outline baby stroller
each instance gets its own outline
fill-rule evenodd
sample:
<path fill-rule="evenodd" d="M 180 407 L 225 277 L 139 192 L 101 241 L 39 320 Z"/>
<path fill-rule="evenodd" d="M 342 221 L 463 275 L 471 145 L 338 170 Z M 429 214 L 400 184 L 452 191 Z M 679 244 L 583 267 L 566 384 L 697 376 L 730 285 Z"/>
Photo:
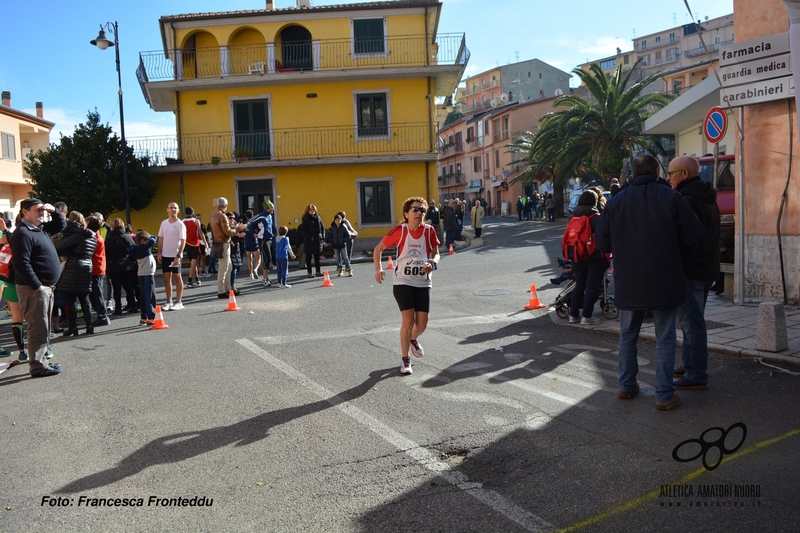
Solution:
<path fill-rule="evenodd" d="M 561 268 L 562 272 L 559 277 L 549 279 L 555 285 L 559 285 L 564 281 L 568 281 L 566 286 L 557 296 L 554 305 L 557 314 L 560 318 L 565 319 L 569 316 L 569 308 L 571 295 L 574 289 L 576 284 L 572 267 L 571 261 L 562 259 L 559 257 L 554 257 L 554 261 L 557 267 Z"/>
<path fill-rule="evenodd" d="M 609 291 L 609 287 L 613 287 L 613 272 L 614 274 L 613 264 L 604 272 L 603 283 L 603 293 L 601 303 L 602 311 L 605 318 L 610 319 L 616 319 L 619 315 L 619 310 L 615 304 L 614 301 L 613 291 Z"/>
<path fill-rule="evenodd" d="M 554 257 L 554 261 L 556 265 L 563 270 L 559 277 L 550 279 L 551 283 L 558 285 L 568 279 L 568 283 L 562 292 L 557 295 L 554 305 L 557 314 L 560 318 L 564 319 L 568 318 L 571 296 L 576 284 L 572 268 L 571 261 L 561 259 L 560 257 Z M 600 304 L 604 317 L 608 319 L 614 319 L 618 317 L 619 311 L 614 302 L 613 292 L 610 292 L 609 287 L 613 287 L 613 266 L 604 272 L 603 281 L 603 289 L 600 299 Z"/>

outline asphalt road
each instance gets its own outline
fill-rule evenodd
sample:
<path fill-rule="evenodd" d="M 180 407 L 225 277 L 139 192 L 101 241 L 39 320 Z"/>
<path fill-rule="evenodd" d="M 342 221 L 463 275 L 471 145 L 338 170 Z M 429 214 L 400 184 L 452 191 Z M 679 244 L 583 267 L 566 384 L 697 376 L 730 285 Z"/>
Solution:
<path fill-rule="evenodd" d="M 399 376 L 398 313 L 390 285 L 376 285 L 371 264 L 355 265 L 355 278 L 334 278 L 331 289 L 291 271 L 293 289 L 268 289 L 242 279 L 241 311 L 227 314 L 212 282 L 186 292 L 184 310 L 164 313 L 169 329 L 155 332 L 139 328 L 137 317 L 123 317 L 93 336 L 53 342 L 60 376 L 30 380 L 25 364 L 0 374 L 2 464 L 0 468 L 0 531 L 318 531 L 322 532 L 495 531 L 796 531 L 800 512 L 796 494 L 800 486 L 800 377 L 727 356 L 711 356 L 710 390 L 682 392 L 683 404 L 670 412 L 655 411 L 652 344 L 640 343 L 642 395 L 630 401 L 617 400 L 616 336 L 568 325 L 547 310 L 525 311 L 532 282 L 543 302 L 551 303 L 559 291 L 546 280 L 555 274 L 551 259 L 558 251 L 563 224 L 486 219 L 484 244 L 444 258 L 434 278 L 431 324 L 420 340 L 426 350 L 411 376 Z M 730 451 L 715 470 L 704 469 L 701 458 L 681 463 L 672 458 L 675 447 L 713 427 L 727 429 L 736 423 L 720 444 Z M 10 347 L 10 324 L 0 325 L 0 342 Z M 700 454 L 698 443 L 681 448 L 682 458 Z M 720 447 L 708 445 L 707 464 L 717 462 Z M 717 441 L 723 432 L 710 431 L 704 440 Z"/>

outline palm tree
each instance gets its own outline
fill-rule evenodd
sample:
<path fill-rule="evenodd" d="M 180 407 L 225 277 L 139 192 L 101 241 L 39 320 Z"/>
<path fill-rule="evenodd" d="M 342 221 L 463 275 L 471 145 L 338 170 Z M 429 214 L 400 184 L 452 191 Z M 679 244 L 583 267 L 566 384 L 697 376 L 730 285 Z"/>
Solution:
<path fill-rule="evenodd" d="M 659 145 L 653 138 L 642 134 L 643 122 L 656 111 L 669 103 L 670 97 L 660 93 L 642 94 L 644 89 L 660 78 L 656 73 L 628 87 L 631 75 L 636 69 L 638 63 L 624 74 L 619 66 L 611 77 L 607 77 L 598 63 L 591 64 L 587 72 L 581 69 L 573 70 L 589 91 L 591 100 L 573 93 L 560 96 L 554 103 L 555 111 L 541 117 L 539 131 L 534 134 L 527 132 L 516 138 L 509 146 L 510 151 L 525 152 L 526 156 L 519 161 L 527 168 L 515 181 L 529 182 L 545 174 L 552 175 L 554 186 L 563 185 L 569 177 L 588 173 L 601 175 L 607 187 L 611 179 L 618 176 L 625 160 L 633 155 L 637 147 L 656 151 Z"/>

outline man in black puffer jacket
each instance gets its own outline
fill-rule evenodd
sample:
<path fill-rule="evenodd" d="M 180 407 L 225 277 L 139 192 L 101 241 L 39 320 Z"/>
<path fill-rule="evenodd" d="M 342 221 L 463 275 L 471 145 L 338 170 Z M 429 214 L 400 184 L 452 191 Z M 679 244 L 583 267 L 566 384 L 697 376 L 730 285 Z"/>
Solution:
<path fill-rule="evenodd" d="M 707 368 L 708 359 L 707 334 L 704 312 L 709 290 L 719 273 L 720 212 L 716 201 L 717 191 L 699 176 L 700 168 L 698 161 L 692 156 L 682 156 L 672 160 L 669 167 L 668 180 L 673 189 L 681 193 L 705 229 L 705 234 L 694 254 L 683 257 L 687 291 L 685 303 L 678 309 L 677 321 L 683 331 L 682 366 L 673 371 L 674 383 L 677 389 L 706 390 L 708 381 Z"/>
<path fill-rule="evenodd" d="M 636 157 L 632 164 L 633 175 L 619 193 L 611 198 L 599 217 L 595 232 L 596 244 L 601 251 L 613 253 L 615 293 L 615 303 L 620 310 L 619 370 L 620 374 L 618 398 L 630 399 L 640 391 L 636 378 L 638 372 L 637 349 L 638 334 L 646 311 L 652 311 L 655 321 L 656 345 L 656 375 L 655 384 L 656 406 L 657 410 L 668 410 L 680 403 L 672 378 L 677 342 L 675 333 L 677 310 L 685 301 L 686 283 L 683 272 L 682 253 L 692 254 L 704 235 L 704 228 L 682 195 L 671 189 L 668 183 L 658 176 L 659 163 L 652 155 Z"/>

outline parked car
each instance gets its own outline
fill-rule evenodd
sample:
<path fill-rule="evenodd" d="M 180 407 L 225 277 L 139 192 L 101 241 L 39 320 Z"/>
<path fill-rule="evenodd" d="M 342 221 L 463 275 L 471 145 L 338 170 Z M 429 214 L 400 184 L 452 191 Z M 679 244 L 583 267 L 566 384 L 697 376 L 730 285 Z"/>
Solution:
<path fill-rule="evenodd" d="M 720 210 L 722 231 L 721 234 L 725 233 L 724 229 L 733 225 L 735 208 L 735 177 L 734 175 L 735 155 L 723 155 L 719 157 L 717 172 L 716 186 L 717 192 L 717 203 Z M 713 178 L 714 156 L 707 155 L 702 157 L 698 158 L 700 165 L 700 177 L 713 185 Z"/>
<path fill-rule="evenodd" d="M 583 192 L 583 189 L 578 191 L 573 191 L 571 194 L 569 203 L 567 207 L 567 215 L 571 215 L 577 205 L 580 196 Z M 607 202 L 611 197 L 611 192 L 604 189 L 603 194 Z"/>

